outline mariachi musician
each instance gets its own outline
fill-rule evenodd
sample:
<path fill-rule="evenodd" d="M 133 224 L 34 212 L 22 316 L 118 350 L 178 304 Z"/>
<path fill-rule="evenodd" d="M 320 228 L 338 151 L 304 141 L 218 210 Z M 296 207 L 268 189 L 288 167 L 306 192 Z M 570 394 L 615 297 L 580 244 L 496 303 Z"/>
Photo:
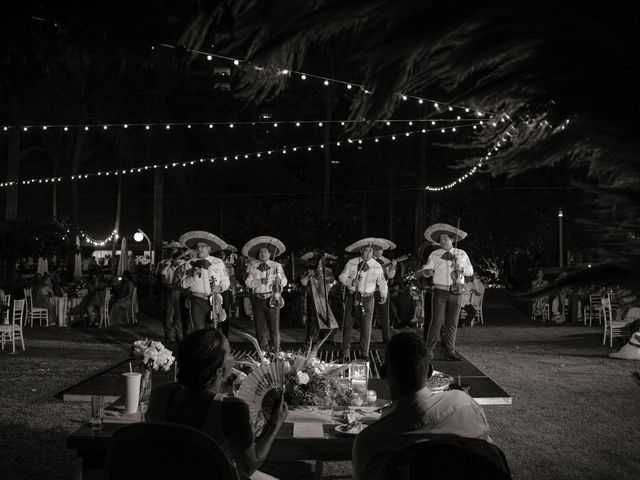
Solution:
<path fill-rule="evenodd" d="M 336 259 L 336 257 L 327 253 L 321 253 L 317 251 L 310 251 L 301 256 L 300 260 L 306 265 L 306 270 L 299 280 L 306 291 L 305 298 L 307 316 L 305 342 L 306 346 L 312 346 L 318 342 L 321 330 L 338 330 L 338 325 L 330 305 L 329 296 L 329 290 L 335 279 L 333 271 L 326 264 L 327 259 Z"/>
<path fill-rule="evenodd" d="M 197 258 L 190 260 L 186 268 L 185 274 L 181 281 L 181 286 L 188 290 L 188 306 L 190 313 L 190 321 L 187 329 L 188 333 L 205 328 L 206 323 L 212 323 L 214 327 L 226 319 L 222 306 L 221 293 L 229 289 L 229 278 L 226 272 L 224 263 L 221 259 L 211 256 L 211 251 L 218 251 L 226 248 L 227 244 L 217 236 L 208 232 L 200 231 L 190 231 L 180 237 L 180 242 L 196 251 Z"/>
<path fill-rule="evenodd" d="M 246 287 L 252 290 L 251 301 L 256 335 L 261 349 L 266 351 L 269 346 L 276 352 L 280 350 L 280 331 L 279 327 L 280 315 L 280 310 L 284 305 L 282 298 L 282 290 L 287 284 L 287 279 L 281 264 L 270 258 L 275 258 L 285 252 L 285 245 L 275 237 L 267 236 L 259 236 L 248 241 L 243 247 L 242 252 L 244 256 L 258 260 L 250 262 L 247 269 Z M 268 342 L 266 334 L 267 322 L 270 334 L 270 342 Z"/>
<path fill-rule="evenodd" d="M 385 344 L 390 340 L 390 306 L 391 300 L 388 294 L 386 302 L 380 302 L 380 294 L 378 289 L 376 292 L 376 299 L 379 303 L 375 305 L 374 316 L 374 323 L 378 324 L 382 331 L 382 339 Z M 384 273 L 384 277 L 388 284 L 394 279 L 397 269 L 396 262 L 388 259 L 383 256 L 383 250 L 395 249 L 396 245 L 391 241 L 384 239 L 379 239 L 384 242 L 383 249 L 375 249 L 373 252 L 373 257 L 381 266 Z"/>
<path fill-rule="evenodd" d="M 360 319 L 360 343 L 361 359 L 369 361 L 369 350 L 374 309 L 374 294 L 377 286 L 380 292 L 380 304 L 386 303 L 388 295 L 388 288 L 381 265 L 373 257 L 373 251 L 377 249 L 381 250 L 384 246 L 380 239 L 371 237 L 356 242 L 344 249 L 348 252 L 361 252 L 359 256 L 348 261 L 339 277 L 340 282 L 348 289 L 344 313 L 342 349 L 343 356 L 346 361 L 350 361 L 350 337 L 354 321 L 356 317 Z"/>
<path fill-rule="evenodd" d="M 464 250 L 456 248 L 458 240 L 462 240 L 467 236 L 466 232 L 447 224 L 434 224 L 425 231 L 425 237 L 433 243 L 441 247 L 432 252 L 422 270 L 416 272 L 416 276 L 433 277 L 433 289 L 432 306 L 433 316 L 425 333 L 425 338 L 430 358 L 433 358 L 438 337 L 440 333 L 445 347 L 447 360 L 462 360 L 455 350 L 457 327 L 461 309 L 464 290 L 464 277 L 471 277 L 473 273 L 473 268 L 468 256 Z M 454 238 L 456 246 L 452 245 Z"/>

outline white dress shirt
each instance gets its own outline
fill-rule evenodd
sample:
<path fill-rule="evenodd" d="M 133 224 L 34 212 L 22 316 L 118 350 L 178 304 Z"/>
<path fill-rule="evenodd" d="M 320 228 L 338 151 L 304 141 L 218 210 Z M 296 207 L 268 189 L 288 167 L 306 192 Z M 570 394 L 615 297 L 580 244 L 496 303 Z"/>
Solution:
<path fill-rule="evenodd" d="M 245 282 L 248 288 L 253 289 L 254 293 L 262 294 L 271 293 L 273 284 L 275 283 L 276 276 L 280 279 L 280 283 L 283 288 L 287 285 L 287 279 L 285 275 L 284 270 L 281 264 L 271 260 L 269 260 L 265 263 L 269 266 L 269 270 L 262 271 L 260 268 L 261 262 L 252 262 L 248 267 L 248 275 Z M 267 280 L 266 284 L 261 283 L 265 277 Z"/>
<path fill-rule="evenodd" d="M 372 294 L 375 290 L 377 285 L 382 299 L 387 299 L 388 289 L 387 283 L 384 277 L 384 272 L 379 262 L 372 258 L 367 261 L 368 268 L 366 272 L 363 269 L 360 273 L 359 281 L 357 287 L 358 292 L 364 294 Z M 352 294 L 356 291 L 352 283 L 358 277 L 358 273 L 361 257 L 357 257 L 348 261 L 343 271 L 339 276 L 340 282 L 346 286 Z"/>
<path fill-rule="evenodd" d="M 381 418 L 357 435 L 352 452 L 353 480 L 368 480 L 376 478 L 376 474 L 389 453 L 400 450 L 431 434 L 450 434 L 459 436 L 489 440 L 489 428 L 484 411 L 468 394 L 458 390 L 432 393 L 427 386 L 413 394 L 399 398 L 383 411 Z"/>
<path fill-rule="evenodd" d="M 462 268 L 463 272 L 460 276 L 461 283 L 464 284 L 464 276 L 473 276 L 473 268 L 468 256 L 464 250 L 453 248 L 448 252 L 441 248 L 436 250 L 429 255 L 427 263 L 421 268 L 426 269 L 430 269 L 434 270 L 433 277 L 433 284 L 447 287 L 452 285 L 453 281 L 451 275 L 453 268 L 453 261 L 442 259 L 443 255 L 450 253 L 458 258 L 458 263 Z"/>
<path fill-rule="evenodd" d="M 220 286 L 222 292 L 229 288 L 229 277 L 226 272 L 224 263 L 220 258 L 209 256 L 204 259 L 208 261 L 211 265 L 206 269 L 196 269 L 196 275 L 186 275 L 182 280 L 180 285 L 184 288 L 188 288 L 192 293 L 209 296 L 212 292 L 210 279 L 215 279 L 215 286 Z M 192 262 L 198 260 L 198 258 L 190 261 Z"/>

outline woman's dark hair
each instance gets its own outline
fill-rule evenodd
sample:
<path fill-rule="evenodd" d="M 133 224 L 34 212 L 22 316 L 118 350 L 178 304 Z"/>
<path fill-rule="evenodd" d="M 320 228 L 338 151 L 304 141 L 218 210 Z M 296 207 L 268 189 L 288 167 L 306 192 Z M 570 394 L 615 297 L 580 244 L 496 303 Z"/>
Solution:
<path fill-rule="evenodd" d="M 215 328 L 205 328 L 194 332 L 185 337 L 178 347 L 176 358 L 178 369 L 177 377 L 178 382 L 190 388 L 204 388 L 210 385 L 216 378 L 217 370 L 223 366 L 225 354 L 224 347 L 225 336 Z"/>

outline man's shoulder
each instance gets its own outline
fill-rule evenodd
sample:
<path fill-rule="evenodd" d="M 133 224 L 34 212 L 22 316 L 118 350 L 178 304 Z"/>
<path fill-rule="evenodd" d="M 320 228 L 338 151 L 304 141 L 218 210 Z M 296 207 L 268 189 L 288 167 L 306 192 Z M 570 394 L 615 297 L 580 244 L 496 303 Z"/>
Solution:
<path fill-rule="evenodd" d="M 224 264 L 223 260 L 217 257 L 211 256 L 210 256 L 206 259 L 213 265 L 218 266 L 223 266 L 224 268 Z"/>

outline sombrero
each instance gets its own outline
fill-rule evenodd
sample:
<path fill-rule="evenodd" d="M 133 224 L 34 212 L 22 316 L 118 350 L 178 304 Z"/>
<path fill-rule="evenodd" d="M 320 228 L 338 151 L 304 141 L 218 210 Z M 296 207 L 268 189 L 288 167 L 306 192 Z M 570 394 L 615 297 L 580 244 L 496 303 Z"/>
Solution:
<path fill-rule="evenodd" d="M 367 237 L 356 242 L 346 247 L 344 251 L 351 253 L 356 252 L 368 247 L 372 247 L 374 249 L 385 249 L 386 244 L 384 240 L 379 238 L 371 237 Z"/>
<path fill-rule="evenodd" d="M 621 348 L 618 352 L 610 353 L 609 356 L 613 358 L 632 360 L 640 360 L 640 332 L 635 332 L 632 336 L 628 343 Z"/>
<path fill-rule="evenodd" d="M 190 248 L 196 247 L 198 243 L 204 243 L 210 246 L 212 251 L 224 250 L 227 246 L 226 242 L 213 234 L 205 231 L 191 231 L 182 235 L 179 239 L 179 242 Z"/>
<path fill-rule="evenodd" d="M 260 249 L 267 248 L 271 253 L 273 259 L 284 253 L 286 249 L 283 243 L 275 237 L 269 236 L 259 236 L 248 241 L 242 248 L 242 254 L 247 257 L 253 258 L 257 258 Z"/>
<path fill-rule="evenodd" d="M 174 240 L 165 243 L 162 245 L 162 249 L 171 249 L 175 248 L 179 249 L 183 249 L 186 247 L 181 243 Z"/>
<path fill-rule="evenodd" d="M 393 242 L 387 239 L 381 238 L 377 239 L 380 240 L 383 244 L 383 250 L 392 250 L 396 248 L 396 244 Z"/>
<path fill-rule="evenodd" d="M 307 252 L 300 257 L 300 260 L 304 262 L 310 261 L 311 260 L 315 257 L 318 257 L 320 254 L 320 252 L 313 250 L 308 252 Z"/>
<path fill-rule="evenodd" d="M 234 246 L 230 244 L 227 244 L 227 247 L 224 249 L 222 250 L 226 250 L 232 253 L 237 253 L 238 251 L 237 247 Z"/>
<path fill-rule="evenodd" d="M 447 234 L 451 238 L 453 242 L 462 240 L 467 237 L 467 233 L 459 229 L 448 224 L 441 223 L 437 223 L 430 226 L 425 230 L 424 235 L 426 239 L 434 243 L 439 243 L 441 234 Z"/>

